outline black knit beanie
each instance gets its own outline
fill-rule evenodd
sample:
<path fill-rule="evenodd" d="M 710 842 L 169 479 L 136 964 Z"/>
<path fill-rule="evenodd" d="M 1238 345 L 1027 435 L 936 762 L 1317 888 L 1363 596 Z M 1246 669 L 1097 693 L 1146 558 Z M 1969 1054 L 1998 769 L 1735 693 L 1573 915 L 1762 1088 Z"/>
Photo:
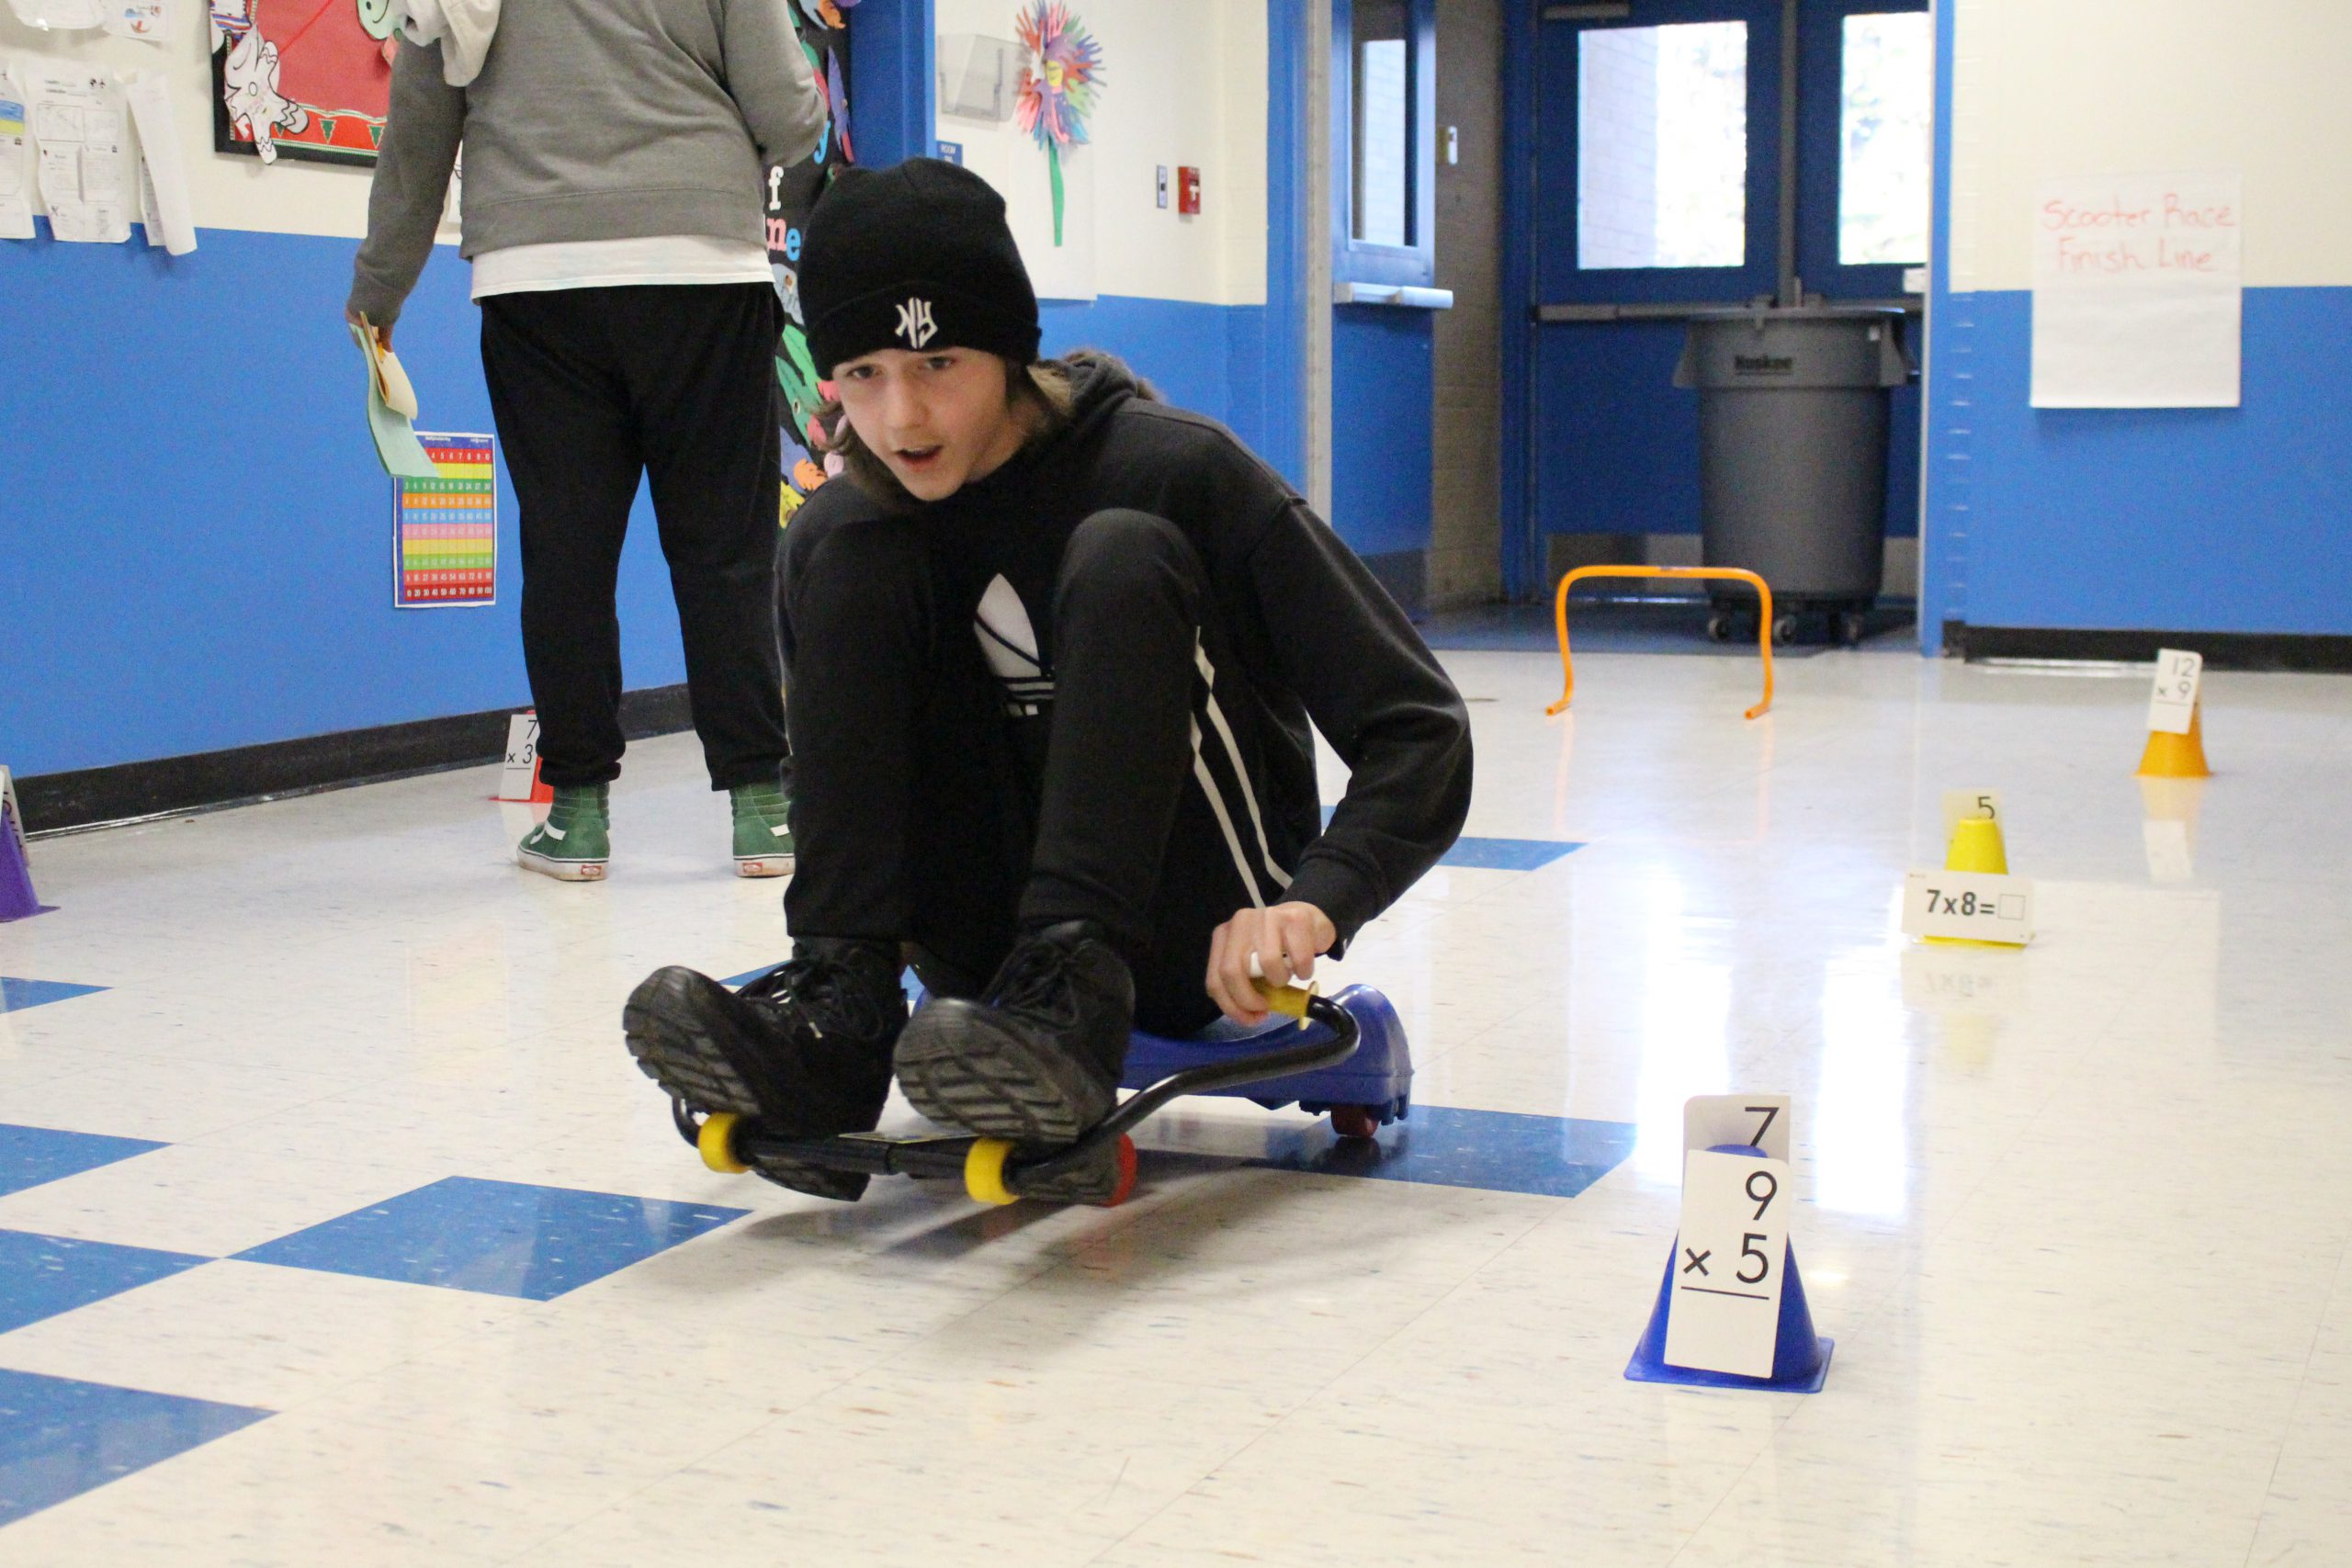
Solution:
<path fill-rule="evenodd" d="M 1004 200 L 983 179 L 965 168 L 934 159 L 912 159 L 881 169 L 849 167 L 841 171 L 816 204 L 805 237 L 797 282 L 812 355 L 819 375 L 829 379 L 839 364 L 883 349 L 967 348 L 993 353 L 1027 365 L 1037 357 L 1041 333 L 1036 299 L 1006 220 Z"/>

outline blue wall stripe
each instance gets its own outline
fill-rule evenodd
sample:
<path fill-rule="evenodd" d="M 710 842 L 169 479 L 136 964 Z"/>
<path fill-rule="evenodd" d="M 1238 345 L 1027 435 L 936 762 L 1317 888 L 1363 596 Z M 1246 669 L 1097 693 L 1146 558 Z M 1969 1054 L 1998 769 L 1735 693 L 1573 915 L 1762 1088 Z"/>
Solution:
<path fill-rule="evenodd" d="M 1964 460 L 1973 385 L 1963 318 L 1973 298 L 1954 295 L 1950 288 L 1956 5 L 1934 6 L 1936 73 L 1929 281 L 1926 323 L 1928 342 L 1922 366 L 1923 446 L 1920 482 L 1923 493 L 1918 623 L 1922 656 L 1939 656 L 1945 621 L 1965 619 L 1965 575 L 1959 564 L 1965 557 L 1967 526 L 1964 473 L 1948 466 Z"/>
<path fill-rule="evenodd" d="M 2028 291 L 1984 291 L 1951 300 L 1948 331 L 1964 344 L 1950 353 L 1940 382 L 1938 515 L 1960 519 L 1938 546 L 1949 577 L 1939 584 L 1939 604 L 1950 612 L 1963 583 L 1965 619 L 1972 626 L 2345 635 L 2352 632 L 2352 531 L 2346 528 L 2342 452 L 2352 448 L 2352 400 L 2346 397 L 2341 345 L 2352 340 L 2352 288 L 2249 288 L 2244 298 L 2244 405 L 2238 409 L 2038 410 L 2030 407 L 2031 297 Z"/>
<path fill-rule="evenodd" d="M 1152 382 L 1170 402 L 1224 422 L 1254 448 L 1258 416 L 1254 396 L 1246 400 L 1237 414 L 1233 377 L 1236 342 L 1258 337 L 1263 331 L 1264 307 L 1221 305 L 1103 294 L 1091 302 L 1046 300 L 1041 304 L 1045 352 L 1053 355 L 1083 346 L 1114 352 Z"/>
<path fill-rule="evenodd" d="M 365 432 L 362 365 L 340 319 L 356 244 L 351 240 L 205 229 L 197 253 L 169 261 L 141 247 L 25 243 L 6 247 L 0 336 L 38 390 L 12 400 L 0 532 L 9 671 L 0 687 L 0 726 L 15 768 L 30 774 L 167 756 L 526 703 L 515 621 L 518 554 L 513 491 L 501 483 L 501 604 L 493 608 L 396 612 L 391 606 L 391 491 Z M 432 430 L 491 431 L 465 266 L 446 248 L 436 252 L 395 333 Z M 620 593 L 624 656 L 632 685 L 659 685 L 684 679 L 668 581 L 645 513 L 625 559 Z"/>
<path fill-rule="evenodd" d="M 16 364 L 38 367 L 41 393 L 13 407 L 0 510 L 0 617 L 13 651 L 0 702 L 9 766 L 28 776 L 527 704 L 517 624 L 520 562 L 514 499 L 501 475 L 501 604 L 486 609 L 395 611 L 391 606 L 391 496 L 365 433 L 359 362 L 340 321 L 355 243 L 341 239 L 204 230 L 200 250 L 168 265 L 140 248 L 24 243 L 5 252 L 12 274 L 0 293 L 0 334 Z M 1182 402 L 1256 437 L 1254 404 L 1235 412 L 1230 344 L 1262 330 L 1263 309 L 1107 297 L 1091 306 L 1049 308 L 1046 326 L 1057 347 L 1088 342 L 1126 355 Z M 465 265 L 437 250 L 395 333 L 432 429 L 491 431 Z M 626 682 L 634 689 L 684 680 L 676 615 L 648 502 L 639 495 L 618 591 Z"/>

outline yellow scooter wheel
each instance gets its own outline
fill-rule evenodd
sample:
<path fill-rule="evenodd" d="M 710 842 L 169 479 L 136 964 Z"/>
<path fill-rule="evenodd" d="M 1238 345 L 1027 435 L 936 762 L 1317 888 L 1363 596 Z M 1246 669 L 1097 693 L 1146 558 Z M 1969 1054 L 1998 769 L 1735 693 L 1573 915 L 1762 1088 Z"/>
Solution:
<path fill-rule="evenodd" d="M 967 1152 L 964 1173 L 967 1194 L 976 1201 L 997 1205 L 1010 1204 L 1018 1201 L 1018 1196 L 1006 1185 L 1004 1175 L 1006 1164 L 1015 1146 L 1011 1140 L 983 1137 L 976 1140 Z"/>
<path fill-rule="evenodd" d="M 702 1124 L 697 1134 L 697 1149 L 706 1166 L 713 1171 L 727 1174 L 741 1174 L 751 1168 L 735 1156 L 733 1145 L 734 1134 L 740 1119 L 737 1114 L 722 1112 L 710 1115 Z"/>

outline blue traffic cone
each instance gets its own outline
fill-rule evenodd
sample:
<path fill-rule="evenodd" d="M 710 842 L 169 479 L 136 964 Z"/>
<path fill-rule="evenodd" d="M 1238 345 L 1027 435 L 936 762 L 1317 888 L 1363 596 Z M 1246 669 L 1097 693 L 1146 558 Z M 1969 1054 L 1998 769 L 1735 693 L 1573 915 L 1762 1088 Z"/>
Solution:
<path fill-rule="evenodd" d="M 10 921 L 44 911 L 36 896 L 25 855 L 22 837 L 11 811 L 0 804 L 0 921 Z"/>
<path fill-rule="evenodd" d="M 1679 1247 L 1679 1233 L 1672 1246 L 1649 1323 L 1624 1373 L 1628 1380 L 1705 1387 L 1816 1393 L 1824 1386 L 1835 1342 L 1816 1335 L 1792 1242 L 1786 1255 L 1771 1376 L 1762 1378 L 1674 1366 L 1664 1360 L 1668 1318 Z M 1717 1151 L 1764 1157 L 1760 1149 L 1720 1145 Z"/>

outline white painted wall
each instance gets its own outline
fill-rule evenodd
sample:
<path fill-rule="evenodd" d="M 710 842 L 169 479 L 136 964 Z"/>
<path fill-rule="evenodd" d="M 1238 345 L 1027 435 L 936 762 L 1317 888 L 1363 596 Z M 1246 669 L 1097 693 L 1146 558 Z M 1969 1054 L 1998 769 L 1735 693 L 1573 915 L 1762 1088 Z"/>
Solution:
<path fill-rule="evenodd" d="M 1101 294 L 1226 304 L 1263 304 L 1265 298 L 1266 16 L 1263 0 L 1077 0 L 1072 9 L 1102 46 L 1104 65 L 1090 144 L 1075 156 L 1091 159 L 1096 215 L 1094 288 Z M 998 124 L 942 114 L 935 136 L 965 145 L 967 164 L 1017 200 L 1028 188 L 1004 173 L 1045 158 L 1011 119 Z M 973 33 L 1013 40 L 1016 0 L 936 0 L 936 27 L 942 34 Z M 1173 188 L 1177 166 L 1203 169 L 1204 213 L 1180 218 Z M 1163 164 L 1170 170 L 1170 207 L 1155 206 L 1155 168 Z"/>
<path fill-rule="evenodd" d="M 2324 0 L 1940 0 L 1955 6 L 1951 287 L 1957 290 L 2030 288 L 2030 217 L 2038 181 L 2059 175 L 2234 168 L 2245 176 L 2245 282 L 2256 288 L 2352 285 L 2352 3 Z"/>
<path fill-rule="evenodd" d="M 99 30 L 52 32 L 28 28 L 0 7 L 0 56 L 33 55 L 105 66 L 122 73 L 161 72 L 165 74 L 198 227 L 357 238 L 365 234 L 369 171 L 283 159 L 266 167 L 255 157 L 215 153 L 213 144 L 211 71 L 207 9 L 198 0 L 179 0 L 170 14 L 170 33 L 162 44 L 112 37 Z"/>

